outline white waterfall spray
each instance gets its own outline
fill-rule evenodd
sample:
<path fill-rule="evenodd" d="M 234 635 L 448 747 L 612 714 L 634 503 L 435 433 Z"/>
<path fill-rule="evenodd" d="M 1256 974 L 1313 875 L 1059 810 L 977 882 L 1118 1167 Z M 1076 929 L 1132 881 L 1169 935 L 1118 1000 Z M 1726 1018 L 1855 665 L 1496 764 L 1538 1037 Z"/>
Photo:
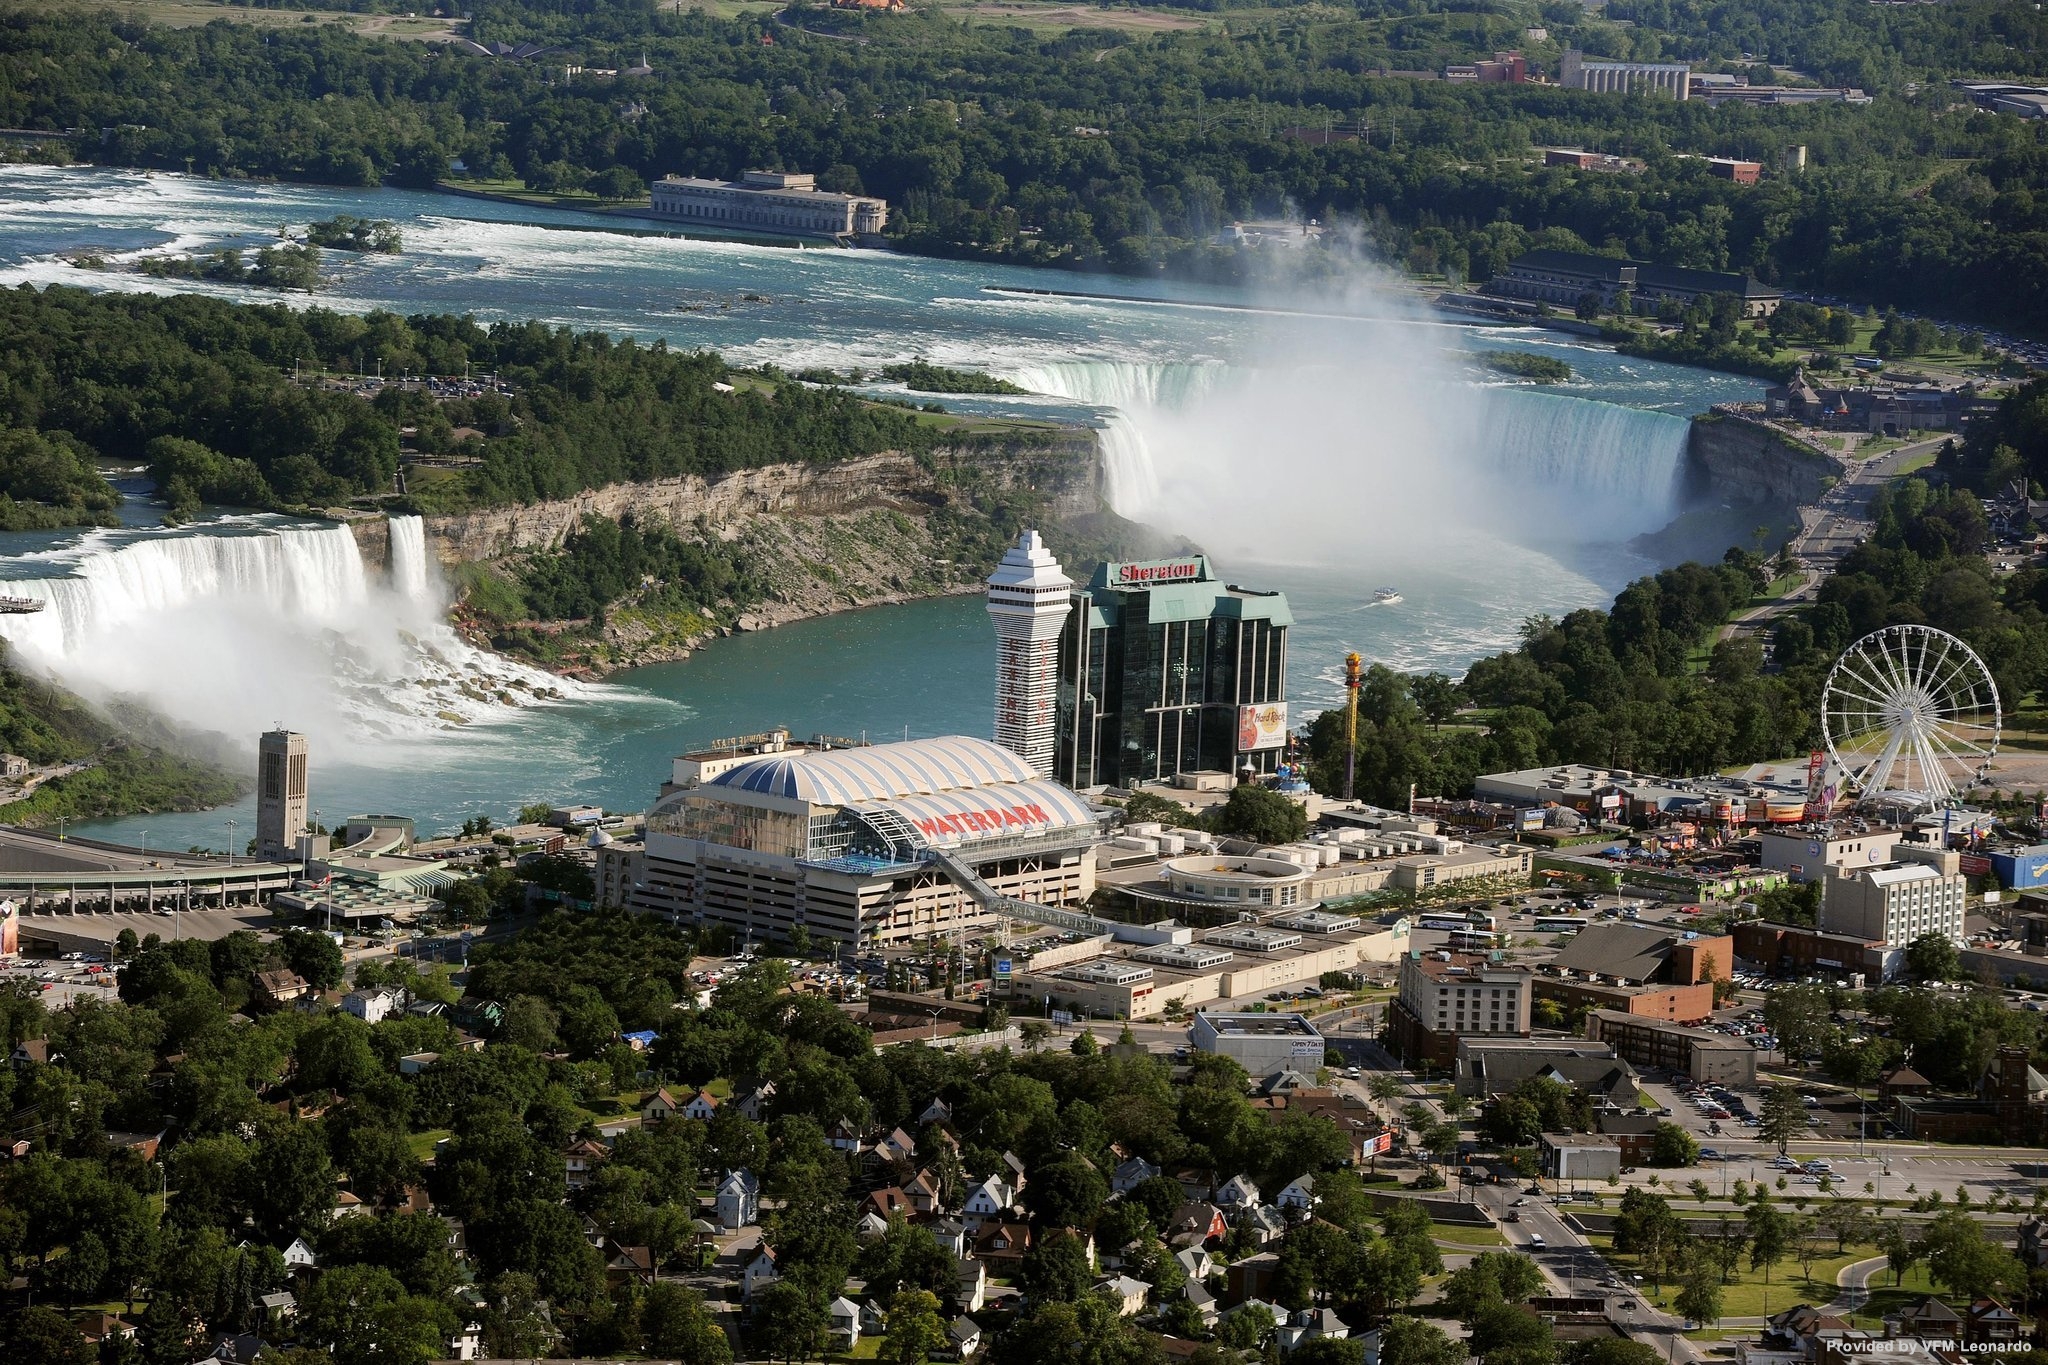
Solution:
<path fill-rule="evenodd" d="M 433 591 L 436 582 L 430 575 L 423 519 L 417 516 L 392 517 L 388 522 L 390 543 L 389 566 L 393 589 L 402 600 L 438 605 L 438 594 Z"/>
<path fill-rule="evenodd" d="M 446 624 L 419 517 L 394 518 L 390 523 L 391 577 L 381 582 L 367 569 L 354 534 L 346 526 L 301 524 L 258 516 L 165 533 L 97 532 L 72 550 L 10 562 L 10 569 L 44 574 L 5 580 L 4 591 L 48 604 L 33 614 L 0 616 L 0 635 L 18 661 L 89 697 L 138 699 L 176 723 L 245 743 L 270 722 L 287 722 L 336 754 L 479 721 L 560 693 L 563 681 L 467 645 Z"/>
<path fill-rule="evenodd" d="M 1039 365 L 1011 372 L 1013 381 L 1033 390 L 1105 408 L 1101 441 L 1106 496 L 1117 512 L 1257 556 L 1335 551 L 1358 537 L 1420 542 L 1445 529 L 1478 530 L 1526 542 L 1618 542 L 1665 525 L 1678 513 L 1687 424 L 1681 417 L 1515 386 L 1476 387 L 1406 335 L 1366 333 L 1350 355 L 1314 354 L 1296 363 L 1244 367 L 1104 361 Z"/>

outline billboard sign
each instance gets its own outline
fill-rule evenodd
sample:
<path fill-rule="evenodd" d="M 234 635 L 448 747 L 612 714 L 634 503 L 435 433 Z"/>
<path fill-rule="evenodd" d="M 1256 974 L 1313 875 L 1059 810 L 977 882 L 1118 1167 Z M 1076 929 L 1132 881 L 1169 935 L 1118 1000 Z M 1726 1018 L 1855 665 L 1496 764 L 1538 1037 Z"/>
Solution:
<path fill-rule="evenodd" d="M 1050 1013 L 1050 1018 L 1053 1024 L 1060 1026 L 1072 1025 L 1075 1021 L 1075 1017 L 1070 1011 L 1054 1009 Z"/>
<path fill-rule="evenodd" d="M 1238 752 L 1249 752 L 1284 747 L 1287 738 L 1288 710 L 1286 702 L 1238 707 Z"/>
<path fill-rule="evenodd" d="M 1992 866 L 1989 858 L 1981 855 L 1964 854 L 1959 856 L 1959 870 L 1966 875 L 1977 876 L 1987 875 L 1991 872 Z"/>
<path fill-rule="evenodd" d="M 1012 959 L 996 959 L 994 963 L 994 975 L 998 978 L 1006 978 L 1012 975 Z"/>
<path fill-rule="evenodd" d="M 1181 559 L 1111 564 L 1108 568 L 1108 582 L 1111 587 L 1146 587 L 1165 584 L 1203 581 L 1206 563 L 1197 557 Z"/>

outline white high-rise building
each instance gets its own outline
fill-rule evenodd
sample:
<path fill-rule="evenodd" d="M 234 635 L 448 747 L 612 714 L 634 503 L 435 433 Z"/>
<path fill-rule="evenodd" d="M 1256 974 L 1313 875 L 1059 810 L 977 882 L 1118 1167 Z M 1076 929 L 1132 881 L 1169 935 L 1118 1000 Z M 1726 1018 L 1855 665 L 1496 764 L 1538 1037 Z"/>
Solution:
<path fill-rule="evenodd" d="M 1045 776 L 1053 775 L 1057 725 L 1058 647 L 1063 625 L 1072 608 L 1072 583 L 1036 530 L 1026 530 L 1004 556 L 988 581 L 987 606 L 998 637 L 998 656 L 994 739 Z"/>

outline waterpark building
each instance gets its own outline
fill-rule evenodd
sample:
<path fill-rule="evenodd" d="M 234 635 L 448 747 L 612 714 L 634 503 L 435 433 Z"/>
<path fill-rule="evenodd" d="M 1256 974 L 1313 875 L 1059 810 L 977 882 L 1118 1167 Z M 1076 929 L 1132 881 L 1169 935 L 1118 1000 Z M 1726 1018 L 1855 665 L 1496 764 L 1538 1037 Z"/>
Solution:
<path fill-rule="evenodd" d="M 1102 840 L 1106 815 L 1060 784 L 1043 778 L 1022 758 L 988 740 L 958 737 L 763 755 L 661 799 L 647 818 L 641 877 L 628 899 L 631 907 L 689 920 L 728 925 L 754 939 L 786 939 L 799 924 L 813 937 L 860 947 L 995 926 L 1022 902 L 1048 908 L 1077 905 L 1095 890 L 1092 848 Z"/>
<path fill-rule="evenodd" d="M 1292 619 L 1284 594 L 1256 591 L 1218 581 L 1205 555 L 1178 559 L 1101 565 L 1085 589 L 1073 592 L 1058 644 L 1058 718 L 1054 775 L 1077 790 L 1106 785 L 1126 788 L 1195 771 L 1268 774 L 1277 770 L 1288 734 L 1286 647 Z"/>
<path fill-rule="evenodd" d="M 667 175 L 650 187 L 651 216 L 725 230 L 836 237 L 878 235 L 884 231 L 888 204 L 879 198 L 817 190 L 811 174 L 749 170 L 736 182 Z"/>

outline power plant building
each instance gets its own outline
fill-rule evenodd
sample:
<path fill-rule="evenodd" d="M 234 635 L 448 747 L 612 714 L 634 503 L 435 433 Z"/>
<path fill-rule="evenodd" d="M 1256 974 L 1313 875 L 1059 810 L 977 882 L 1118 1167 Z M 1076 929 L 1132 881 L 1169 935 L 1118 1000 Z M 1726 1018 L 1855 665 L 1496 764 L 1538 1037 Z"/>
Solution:
<path fill-rule="evenodd" d="M 957 736 L 868 746 L 766 754 L 664 797 L 648 815 L 641 878 L 628 899 L 632 908 L 729 926 L 755 939 L 785 939 L 800 924 L 811 937 L 861 947 L 997 926 L 1004 897 L 1057 907 L 1079 904 L 1095 890 L 1093 847 L 1103 839 L 1103 814 L 1007 749 L 987 740 Z"/>
<path fill-rule="evenodd" d="M 297 858 L 300 839 L 308 832 L 309 751 L 306 737 L 294 732 L 279 730 L 264 733 L 260 738 L 257 791 L 257 857 L 274 862 Z"/>
<path fill-rule="evenodd" d="M 750 170 L 735 182 L 670 175 L 650 186 L 650 215 L 723 230 L 835 237 L 880 235 L 887 221 L 887 203 L 879 198 L 818 190 L 811 174 Z"/>
<path fill-rule="evenodd" d="M 1105 785 L 1127 787 L 1199 771 L 1265 774 L 1276 770 L 1288 737 L 1286 640 L 1293 621 L 1285 595 L 1228 585 L 1216 578 L 1205 555 L 1177 559 L 1100 565 L 1086 588 L 1073 593 L 1058 645 L 1058 722 L 1054 775 L 1077 790 Z"/>
<path fill-rule="evenodd" d="M 1688 64 L 1589 60 L 1579 50 L 1569 49 L 1561 57 L 1559 84 L 1566 88 L 1609 93 L 1663 92 L 1683 102 L 1690 97 L 1690 70 Z"/>

